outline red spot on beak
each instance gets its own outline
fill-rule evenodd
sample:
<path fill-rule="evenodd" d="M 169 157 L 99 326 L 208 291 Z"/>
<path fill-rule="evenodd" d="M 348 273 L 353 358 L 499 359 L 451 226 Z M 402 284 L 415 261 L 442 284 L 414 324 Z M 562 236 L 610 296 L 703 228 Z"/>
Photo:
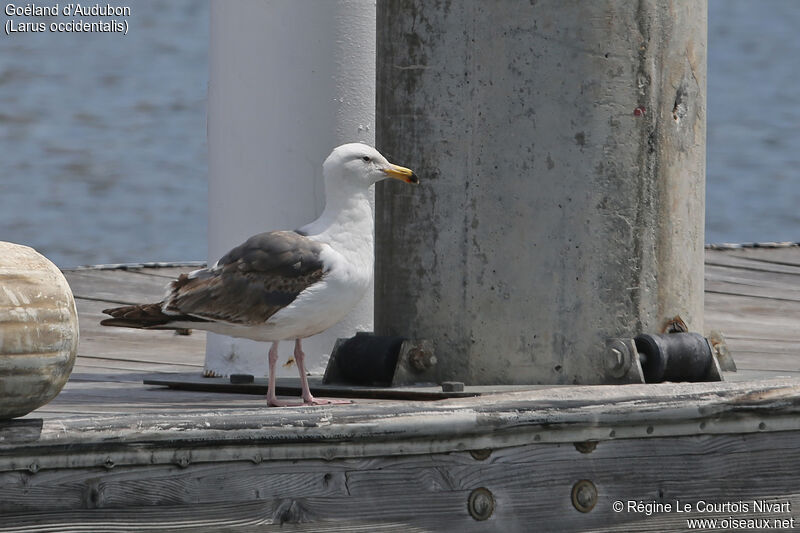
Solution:
<path fill-rule="evenodd" d="M 636 108 L 635 108 L 633 112 L 634 116 L 642 116 L 646 113 L 646 109 L 644 106 L 640 106 Z"/>

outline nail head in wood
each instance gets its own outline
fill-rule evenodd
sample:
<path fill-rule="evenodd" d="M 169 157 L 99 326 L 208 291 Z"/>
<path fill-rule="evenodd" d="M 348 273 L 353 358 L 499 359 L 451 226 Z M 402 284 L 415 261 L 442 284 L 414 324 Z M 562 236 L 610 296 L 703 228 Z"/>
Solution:
<path fill-rule="evenodd" d="M 488 459 L 492 453 L 491 449 L 485 448 L 487 449 L 482 449 L 470 450 L 470 454 L 475 460 L 482 461 Z"/>
<path fill-rule="evenodd" d="M 588 480 L 580 480 L 573 486 L 571 495 L 573 506 L 579 511 L 583 513 L 588 513 L 593 509 L 597 502 L 597 490 L 594 484 Z"/>
<path fill-rule="evenodd" d="M 478 521 L 483 521 L 488 519 L 493 513 L 495 505 L 493 494 L 487 489 L 483 487 L 480 487 L 473 490 L 470 494 L 468 500 L 468 510 L 471 516 Z"/>
<path fill-rule="evenodd" d="M 597 445 L 597 441 L 582 441 L 580 442 L 575 442 L 574 445 L 577 451 L 584 454 L 589 454 L 595 450 Z"/>

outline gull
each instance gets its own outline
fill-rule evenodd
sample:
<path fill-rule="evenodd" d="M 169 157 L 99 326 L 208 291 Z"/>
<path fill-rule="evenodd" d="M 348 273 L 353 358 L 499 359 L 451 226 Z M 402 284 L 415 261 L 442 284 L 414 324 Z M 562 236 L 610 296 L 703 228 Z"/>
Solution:
<path fill-rule="evenodd" d="M 362 143 L 349 143 L 335 148 L 323 164 L 326 204 L 323 212 L 316 220 L 294 231 L 274 231 L 256 234 L 231 250 L 212 266 L 181 275 L 169 284 L 164 299 L 160 302 L 125 306 L 103 310 L 113 318 L 102 320 L 101 325 L 153 329 L 200 329 L 220 334 L 272 343 L 268 353 L 269 375 L 267 402 L 269 406 L 316 405 L 343 402 L 334 400 L 314 398 L 309 389 L 301 341 L 336 324 L 362 299 L 372 280 L 374 257 L 374 223 L 369 198 L 370 186 L 387 177 L 415 184 L 420 182 L 412 170 L 391 163 L 375 149 Z M 294 357 L 299 371 L 302 393 L 302 405 L 278 400 L 275 393 L 275 374 L 279 342 L 294 340 Z"/>

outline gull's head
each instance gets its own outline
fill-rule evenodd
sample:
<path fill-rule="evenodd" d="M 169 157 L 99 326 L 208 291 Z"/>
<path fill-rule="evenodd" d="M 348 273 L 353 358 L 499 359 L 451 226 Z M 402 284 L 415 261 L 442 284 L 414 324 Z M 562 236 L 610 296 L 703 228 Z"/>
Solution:
<path fill-rule="evenodd" d="M 325 161 L 323 165 L 323 174 L 327 180 L 333 180 L 366 188 L 377 182 L 386 178 L 393 178 L 409 183 L 417 184 L 419 180 L 412 170 L 390 163 L 385 157 L 372 147 L 361 143 L 348 143 L 335 148 Z"/>

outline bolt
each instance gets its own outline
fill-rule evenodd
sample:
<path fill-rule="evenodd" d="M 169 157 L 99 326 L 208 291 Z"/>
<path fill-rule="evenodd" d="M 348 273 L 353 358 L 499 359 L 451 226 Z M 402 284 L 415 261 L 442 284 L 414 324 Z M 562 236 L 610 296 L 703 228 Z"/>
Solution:
<path fill-rule="evenodd" d="M 608 365 L 612 368 L 620 368 L 623 364 L 623 355 L 618 349 L 614 348 L 610 350 L 610 357 L 611 359 Z"/>
<path fill-rule="evenodd" d="M 408 358 L 410 365 L 415 372 L 423 372 L 436 364 L 437 360 L 434 355 L 418 347 L 413 347 L 408 354 Z"/>
<path fill-rule="evenodd" d="M 579 512 L 588 513 L 593 509 L 597 502 L 597 489 L 591 481 L 587 480 L 580 480 L 573 486 L 571 496 L 573 505 Z"/>
<path fill-rule="evenodd" d="M 620 339 L 614 339 L 610 344 L 605 353 L 604 360 L 605 367 L 609 375 L 616 378 L 621 378 L 628 372 L 631 363 L 627 346 Z"/>
<path fill-rule="evenodd" d="M 37 473 L 40 469 L 40 465 L 38 463 L 34 462 L 35 463 L 31 463 L 28 467 L 28 471 L 33 474 Z"/>
<path fill-rule="evenodd" d="M 495 503 L 493 495 L 489 490 L 483 487 L 480 487 L 473 490 L 470 494 L 468 500 L 468 510 L 470 515 L 477 521 L 483 521 L 488 519 L 493 514 Z"/>
<path fill-rule="evenodd" d="M 442 391 L 445 392 L 464 392 L 464 383 L 455 381 L 446 381 L 441 383 Z"/>

